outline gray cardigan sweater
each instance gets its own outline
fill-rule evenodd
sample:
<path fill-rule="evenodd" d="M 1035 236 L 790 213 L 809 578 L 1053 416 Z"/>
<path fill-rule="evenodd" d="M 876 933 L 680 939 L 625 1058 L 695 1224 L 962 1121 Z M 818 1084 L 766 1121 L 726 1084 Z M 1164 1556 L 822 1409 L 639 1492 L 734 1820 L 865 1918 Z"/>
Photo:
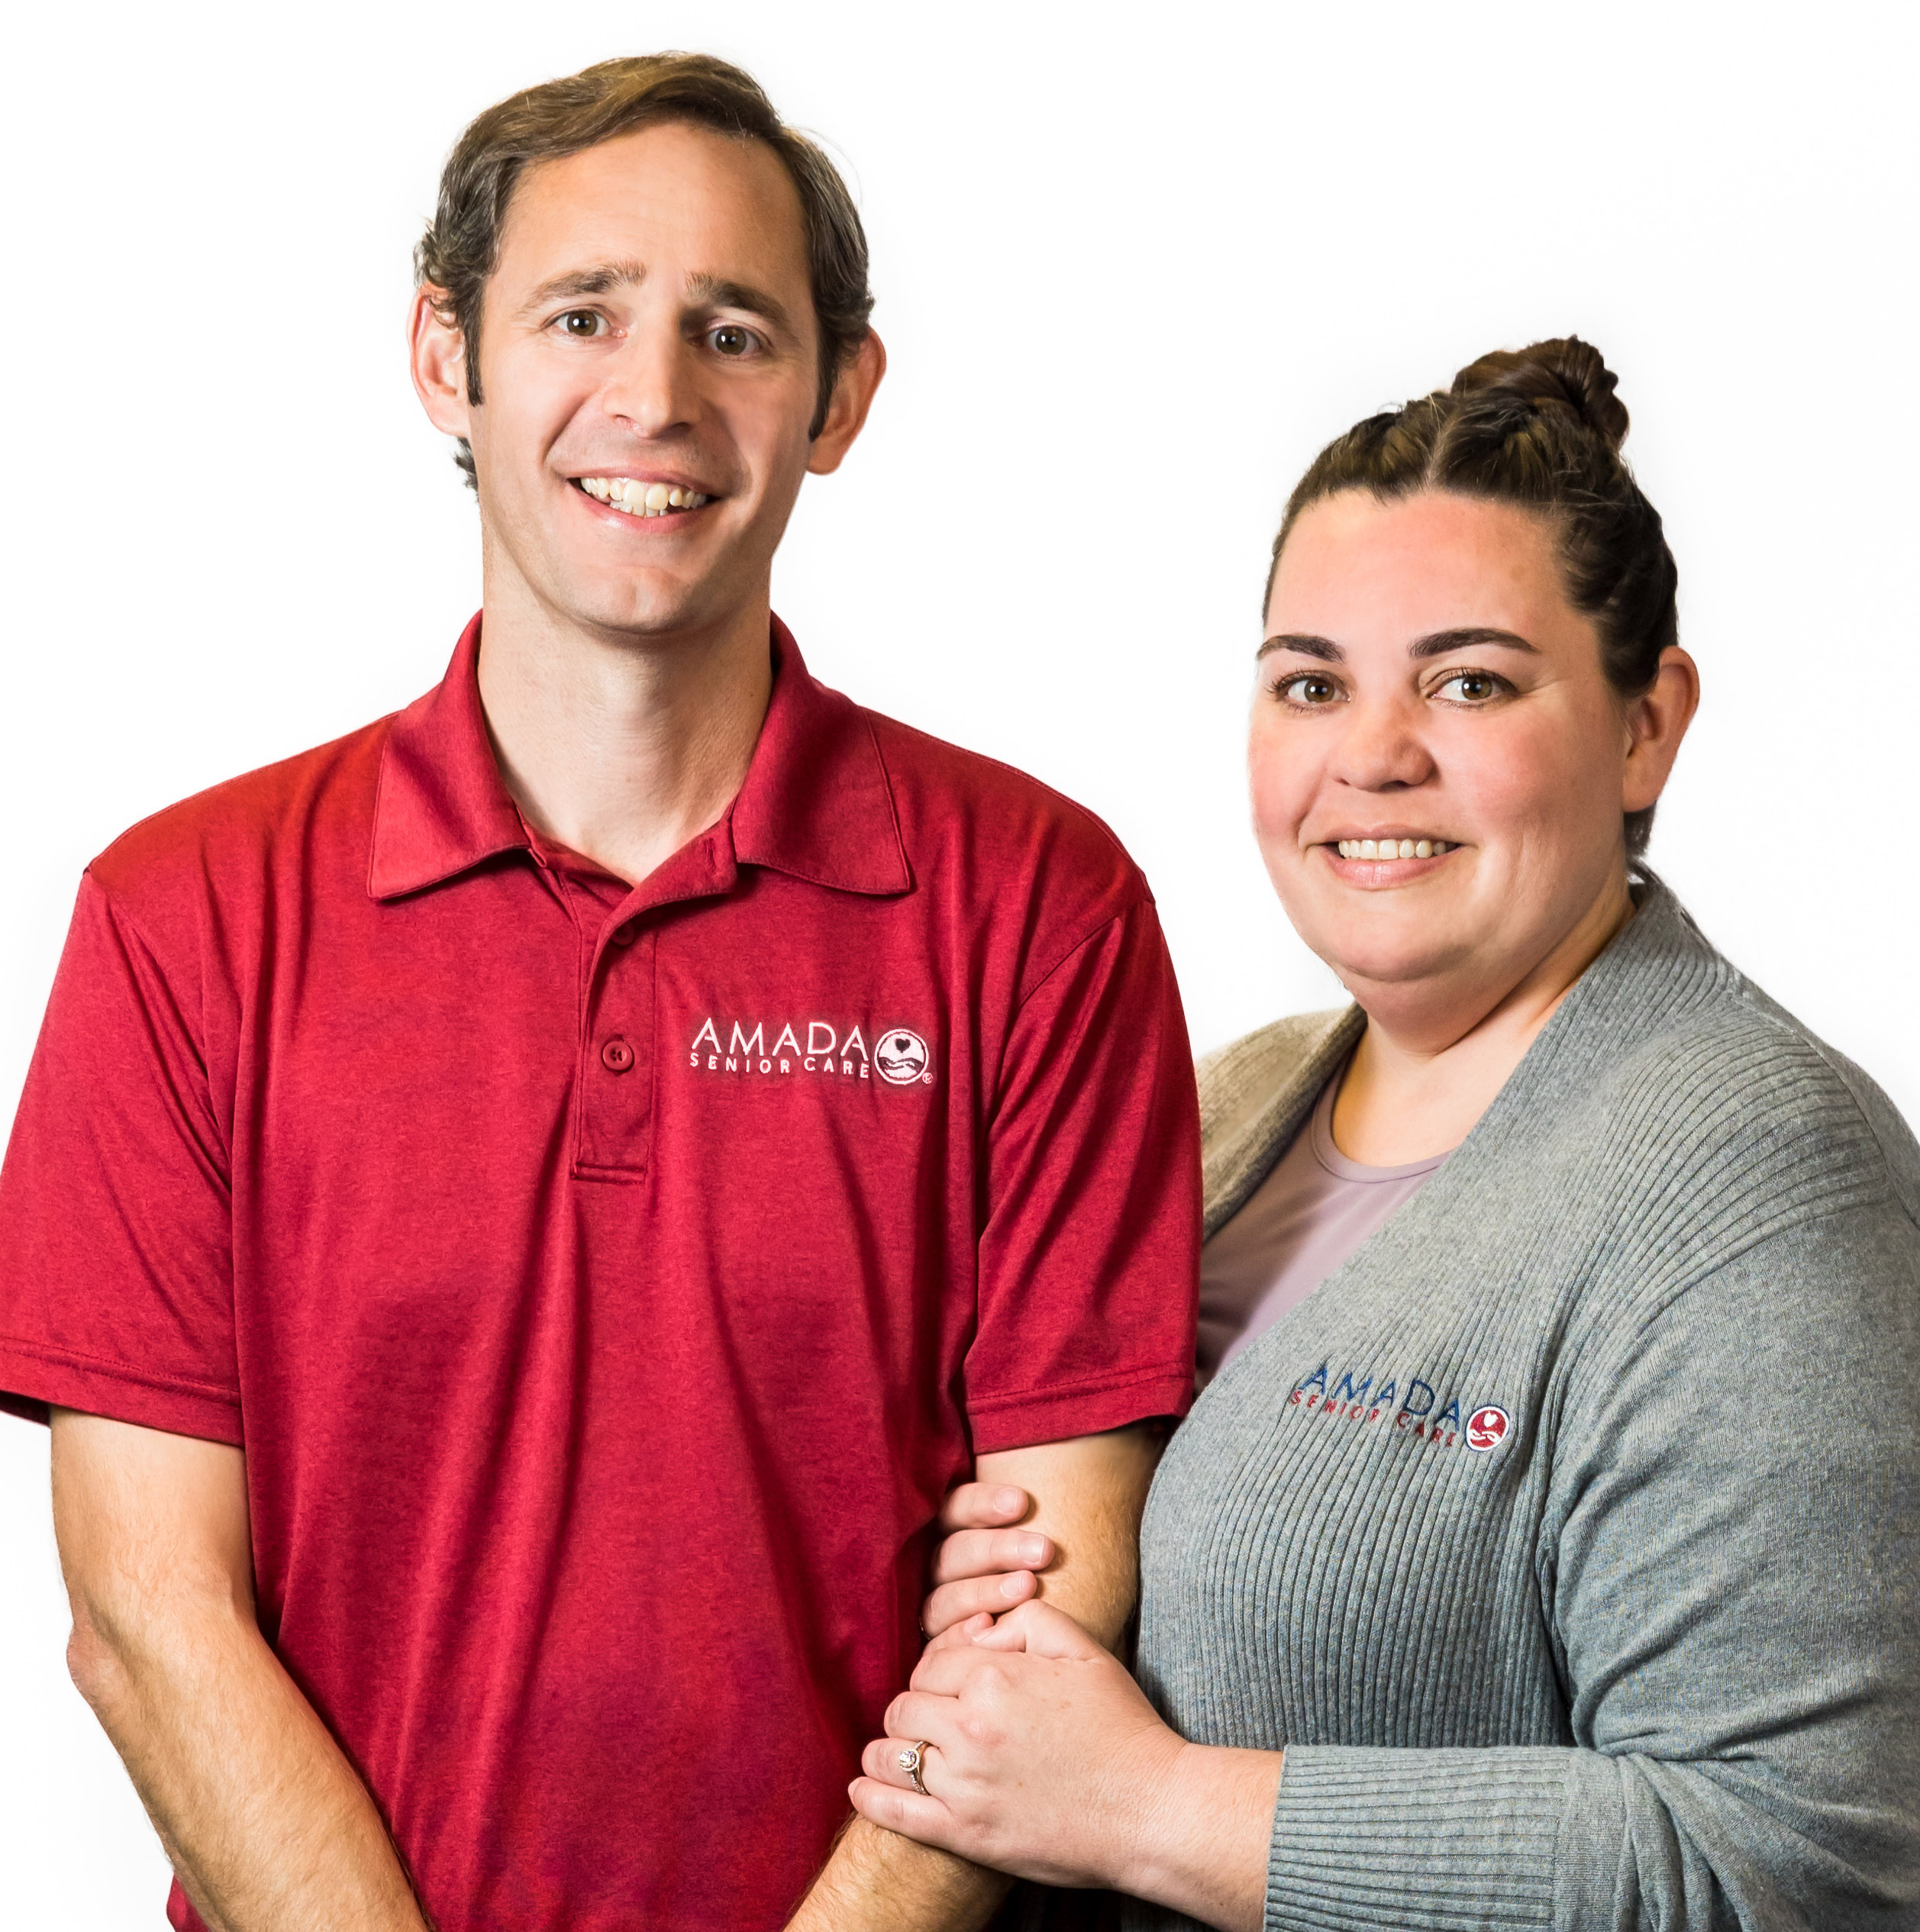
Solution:
<path fill-rule="evenodd" d="M 1172 1443 L 1154 1484 L 1144 1527 L 1141 1678 L 1174 1727 L 1199 1742 L 1286 1750 L 1267 1882 L 1268 1928 L 1845 1928 L 1920 1926 L 1920 1152 L 1885 1097 L 1721 959 L 1657 882 L 1637 916 L 1577 984 L 1468 1139 L 1415 1198 L 1209 1386 Z M 1283 1021 L 1216 1054 L 1202 1067 L 1208 1231 L 1236 1211 L 1282 1153 L 1362 1024 L 1353 1011 Z M 1136 1904 L 1130 1927 L 1186 1923 Z"/>

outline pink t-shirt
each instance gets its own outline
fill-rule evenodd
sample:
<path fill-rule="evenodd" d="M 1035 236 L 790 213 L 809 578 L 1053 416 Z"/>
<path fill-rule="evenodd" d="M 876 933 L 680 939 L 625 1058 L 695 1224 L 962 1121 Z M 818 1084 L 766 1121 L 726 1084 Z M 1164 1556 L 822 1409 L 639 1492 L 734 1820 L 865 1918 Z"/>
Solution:
<path fill-rule="evenodd" d="M 1346 1158 L 1334 1145 L 1331 1122 L 1344 1069 L 1325 1089 L 1307 1123 L 1257 1190 L 1204 1246 L 1202 1255 L 1197 1358 L 1199 1382 L 1203 1387 L 1235 1354 L 1312 1292 L 1425 1184 L 1447 1155 L 1389 1168 L 1366 1166 Z"/>

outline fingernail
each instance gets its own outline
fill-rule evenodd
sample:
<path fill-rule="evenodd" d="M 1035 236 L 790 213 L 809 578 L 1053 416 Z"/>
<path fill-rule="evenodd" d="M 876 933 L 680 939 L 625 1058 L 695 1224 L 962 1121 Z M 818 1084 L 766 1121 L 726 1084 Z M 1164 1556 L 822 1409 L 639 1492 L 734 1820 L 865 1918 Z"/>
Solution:
<path fill-rule="evenodd" d="M 1004 1578 L 1000 1584 L 1002 1596 L 1010 1600 L 1022 1598 L 1027 1594 L 1028 1572 L 1020 1572 Z"/>
<path fill-rule="evenodd" d="M 1045 1539 L 1036 1534 L 1021 1537 L 1018 1543 L 1018 1553 L 1021 1561 L 1028 1565 L 1036 1565 L 1044 1561 L 1047 1553 L 1047 1546 Z"/>
<path fill-rule="evenodd" d="M 1017 1512 L 1024 1507 L 1024 1492 L 1016 1488 L 1007 1487 L 999 1490 L 995 1499 L 995 1508 L 1004 1512 Z"/>

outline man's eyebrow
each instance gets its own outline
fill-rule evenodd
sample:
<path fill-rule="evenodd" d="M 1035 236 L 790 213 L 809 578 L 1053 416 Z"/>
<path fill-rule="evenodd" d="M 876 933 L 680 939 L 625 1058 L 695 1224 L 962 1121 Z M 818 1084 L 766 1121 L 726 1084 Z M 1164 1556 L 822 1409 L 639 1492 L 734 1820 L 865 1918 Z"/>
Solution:
<path fill-rule="evenodd" d="M 619 287 L 637 285 L 647 278 L 646 265 L 635 260 L 617 260 L 595 264 L 553 277 L 535 289 L 523 306 L 522 314 L 532 313 L 556 302 L 604 295 Z M 739 308 L 760 317 L 776 329 L 790 335 L 795 333 L 786 307 L 767 292 L 740 282 L 702 273 L 688 278 L 686 295 L 690 305 Z"/>
<path fill-rule="evenodd" d="M 1425 659 L 1476 646 L 1494 645 L 1538 655 L 1538 649 L 1518 634 L 1492 627 L 1467 627 L 1441 631 L 1415 640 L 1409 647 L 1409 656 L 1416 659 Z"/>
<path fill-rule="evenodd" d="M 796 333 L 786 307 L 766 291 L 731 279 L 703 274 L 688 278 L 687 293 L 689 302 L 705 306 L 736 308 L 755 314 L 791 337 Z"/>
<path fill-rule="evenodd" d="M 1302 634 L 1277 634 L 1264 640 L 1257 655 L 1257 661 L 1274 650 L 1288 650 L 1330 663 L 1344 662 L 1344 651 L 1331 640 L 1316 635 Z"/>
<path fill-rule="evenodd" d="M 646 279 L 645 265 L 634 260 L 616 260 L 597 264 L 553 277 L 536 289 L 522 306 L 522 314 L 531 312 L 557 300 L 606 294 L 617 287 L 637 284 Z"/>

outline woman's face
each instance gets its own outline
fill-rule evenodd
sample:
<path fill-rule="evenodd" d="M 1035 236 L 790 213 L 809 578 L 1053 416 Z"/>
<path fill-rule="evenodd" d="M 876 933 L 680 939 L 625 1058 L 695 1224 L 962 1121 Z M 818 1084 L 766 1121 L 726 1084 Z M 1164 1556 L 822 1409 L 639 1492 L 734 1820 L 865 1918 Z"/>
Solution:
<path fill-rule="evenodd" d="M 1534 973 L 1589 921 L 1603 921 L 1599 944 L 1626 909 L 1622 813 L 1652 804 L 1670 769 L 1679 731 L 1663 730 L 1660 704 L 1624 704 L 1603 676 L 1596 627 L 1567 601 L 1548 524 L 1513 506 L 1434 491 L 1383 504 L 1360 492 L 1324 498 L 1302 513 L 1284 547 L 1270 602 L 1251 727 L 1250 763 L 1255 826 L 1267 866 L 1293 925 L 1364 1004 L 1394 1006 L 1417 1022 L 1423 999 L 1454 1011 L 1463 1032 Z M 1676 650 L 1689 682 L 1677 727 L 1691 714 L 1692 666 Z"/>

